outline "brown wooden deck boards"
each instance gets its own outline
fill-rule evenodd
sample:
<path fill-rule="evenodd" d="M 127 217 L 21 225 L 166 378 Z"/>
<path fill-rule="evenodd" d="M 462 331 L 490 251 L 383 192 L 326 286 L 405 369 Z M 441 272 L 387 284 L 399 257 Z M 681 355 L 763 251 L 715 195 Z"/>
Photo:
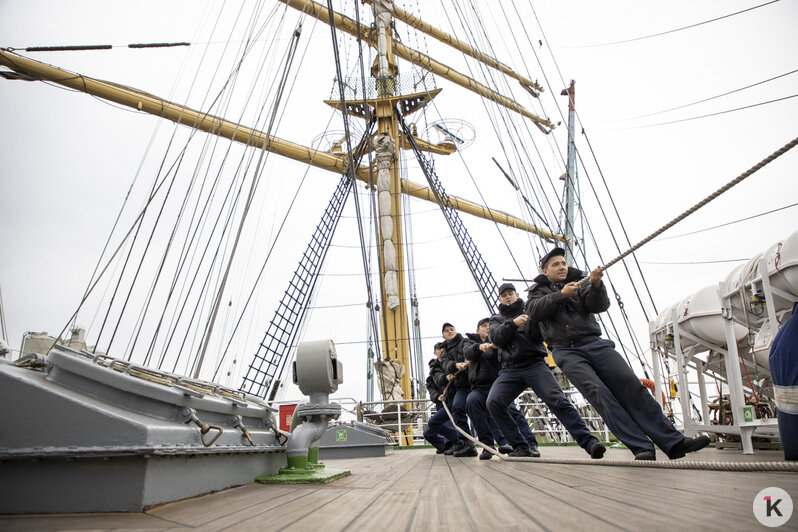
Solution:
<path fill-rule="evenodd" d="M 428 450 L 392 451 L 386 457 L 326 461 L 330 468 L 352 470 L 352 475 L 330 484 L 281 486 L 253 484 L 153 508 L 144 513 L 17 516 L 0 516 L 0 531 L 59 530 L 98 530 L 113 531 L 154 530 L 243 531 L 300 530 L 332 532 L 341 530 L 452 531 L 487 530 L 751 530 L 760 527 L 752 512 L 753 497 L 764 487 L 777 486 L 789 492 L 798 509 L 798 475 L 791 473 L 750 473 L 692 470 L 647 469 L 520 462 L 480 461 L 475 458 L 445 457 Z M 760 452 L 749 458 L 737 452 L 708 449 L 688 459 L 727 461 L 780 460 L 780 452 Z M 544 456 L 558 458 L 584 458 L 583 450 L 573 447 L 544 447 Z M 628 451 L 609 449 L 606 459 L 631 459 Z M 785 529 L 797 529 L 798 518 L 795 514 Z"/>

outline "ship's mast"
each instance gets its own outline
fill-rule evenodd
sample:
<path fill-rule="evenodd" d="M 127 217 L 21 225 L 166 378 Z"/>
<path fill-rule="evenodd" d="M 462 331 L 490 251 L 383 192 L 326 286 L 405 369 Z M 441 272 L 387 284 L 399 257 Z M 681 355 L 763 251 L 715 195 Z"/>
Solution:
<path fill-rule="evenodd" d="M 398 164 L 400 145 L 394 93 L 398 70 L 394 56 L 391 36 L 393 20 L 393 2 L 389 0 L 375 0 L 372 5 L 377 31 L 377 58 L 371 74 L 376 78 L 377 96 L 376 105 L 377 129 L 378 133 L 375 143 L 377 175 L 378 208 L 381 222 L 379 226 L 381 278 L 382 340 L 382 352 L 385 359 L 398 362 L 404 370 L 401 374 L 400 385 L 403 397 L 386 389 L 391 395 L 382 399 L 411 398 L 409 333 L 407 317 L 405 277 L 402 266 L 405 262 L 403 240 L 401 177 Z"/>
<path fill-rule="evenodd" d="M 567 264 L 571 265 L 574 263 L 575 227 L 574 209 L 575 205 L 576 160 L 575 137 L 575 82 L 572 80 L 569 87 L 563 90 L 561 94 L 568 96 L 568 134 L 567 157 L 567 170 L 565 178 L 566 182 L 565 193 L 565 224 L 564 233 L 566 237 L 565 247 L 566 253 L 565 257 Z"/>
<path fill-rule="evenodd" d="M 375 23 L 370 29 L 311 0 L 281 0 L 288 5 L 350 34 L 364 36 L 366 41 L 377 49 L 377 57 L 371 72 L 376 81 L 377 94 L 366 102 L 345 102 L 351 115 L 367 118 L 363 103 L 371 109 L 377 121 L 377 130 L 372 139 L 375 156 L 376 183 L 372 182 L 372 168 L 358 167 L 352 174 L 376 189 L 379 209 L 380 304 L 382 360 L 374 362 L 381 374 L 383 399 L 408 399 L 412 397 L 410 367 L 410 336 L 402 211 L 402 193 L 438 203 L 437 191 L 400 178 L 399 157 L 401 149 L 447 154 L 455 149 L 447 144 L 433 145 L 400 128 L 399 108 L 404 118 L 427 105 L 441 89 L 400 95 L 397 57 L 404 58 L 531 120 L 544 131 L 553 127 L 552 123 L 529 112 L 516 102 L 393 39 L 393 2 L 389 0 L 372 1 Z M 0 49 L 0 63 L 37 79 L 46 79 L 199 129 L 339 173 L 343 171 L 346 163 L 341 155 L 315 151 L 200 111 L 196 111 L 123 86 L 86 77 L 69 75 L 62 70 L 30 60 Z M 566 241 L 565 237 L 544 230 L 506 213 L 453 196 L 446 196 L 447 209 L 464 212 L 512 227 L 539 234 L 545 238 Z M 477 59 L 505 72 L 509 68 L 479 53 Z M 517 75 L 512 75 L 530 90 L 533 83 Z M 443 41 L 462 49 L 464 45 L 442 37 Z M 341 105 L 341 101 L 328 101 L 334 107 Z M 393 376 L 386 379 L 384 374 L 393 370 Z"/>

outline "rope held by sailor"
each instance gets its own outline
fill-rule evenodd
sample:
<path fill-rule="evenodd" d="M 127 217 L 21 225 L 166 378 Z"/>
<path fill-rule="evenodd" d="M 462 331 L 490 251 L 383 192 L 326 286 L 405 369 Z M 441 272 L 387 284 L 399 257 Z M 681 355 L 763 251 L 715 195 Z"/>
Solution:
<path fill-rule="evenodd" d="M 762 168 L 798 145 L 798 137 L 797 137 L 758 163 L 688 209 L 681 214 L 652 233 L 615 258 L 611 260 L 604 265 L 597 268 L 602 271 L 605 270 L 634 252 L 641 247 L 678 223 L 747 178 Z M 578 282 L 579 287 L 589 282 L 589 277 L 586 277 Z"/>

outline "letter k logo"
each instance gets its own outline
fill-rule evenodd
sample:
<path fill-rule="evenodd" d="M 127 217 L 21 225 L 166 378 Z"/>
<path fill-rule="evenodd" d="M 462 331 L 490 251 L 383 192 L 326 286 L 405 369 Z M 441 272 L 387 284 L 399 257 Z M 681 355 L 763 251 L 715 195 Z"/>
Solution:
<path fill-rule="evenodd" d="M 779 503 L 781 503 L 783 499 L 778 499 L 773 503 L 771 496 L 765 496 L 764 499 L 766 502 L 766 515 L 770 518 L 774 511 L 779 517 L 782 517 L 782 513 L 778 508 Z"/>

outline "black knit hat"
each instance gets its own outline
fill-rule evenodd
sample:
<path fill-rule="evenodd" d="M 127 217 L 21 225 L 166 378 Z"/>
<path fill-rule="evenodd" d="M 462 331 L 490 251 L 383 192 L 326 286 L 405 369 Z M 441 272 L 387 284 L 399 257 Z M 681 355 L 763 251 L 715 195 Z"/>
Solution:
<path fill-rule="evenodd" d="M 442 332 L 447 328 L 445 327 L 450 327 L 454 328 L 454 327 L 451 323 L 445 322 L 442 326 Z"/>

